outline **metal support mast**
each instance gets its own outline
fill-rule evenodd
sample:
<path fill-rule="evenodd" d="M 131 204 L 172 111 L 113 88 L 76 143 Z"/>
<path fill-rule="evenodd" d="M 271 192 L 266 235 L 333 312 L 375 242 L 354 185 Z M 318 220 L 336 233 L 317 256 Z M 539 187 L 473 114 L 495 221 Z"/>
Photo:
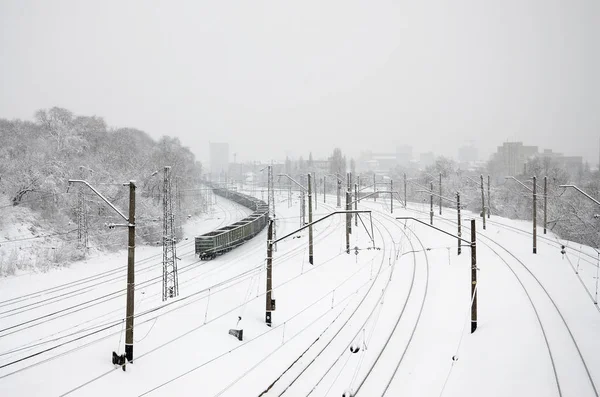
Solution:
<path fill-rule="evenodd" d="M 171 176 L 171 166 L 164 166 L 164 172 L 163 195 L 163 285 L 162 300 L 165 301 L 169 298 L 178 297 L 178 281 L 177 264 L 176 247 L 175 216 L 173 212 L 173 196 Z"/>

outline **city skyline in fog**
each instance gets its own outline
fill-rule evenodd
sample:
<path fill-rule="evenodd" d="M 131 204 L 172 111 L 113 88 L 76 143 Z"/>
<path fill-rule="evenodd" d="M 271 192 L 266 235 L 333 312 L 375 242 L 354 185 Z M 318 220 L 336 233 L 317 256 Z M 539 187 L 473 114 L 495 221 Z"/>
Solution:
<path fill-rule="evenodd" d="M 337 146 L 349 157 L 358 158 L 362 150 L 392 153 L 399 144 L 413 146 L 413 157 L 426 152 L 457 158 L 458 148 L 473 142 L 484 161 L 505 141 L 518 141 L 571 156 L 581 156 L 594 168 L 598 162 L 600 127 L 600 82 L 599 71 L 600 3 L 590 0 L 571 1 L 541 0 L 495 2 L 471 0 L 435 3 L 357 2 L 304 2 L 300 3 L 179 1 L 166 3 L 141 1 L 88 3 L 71 0 L 52 2 L 25 0 L 0 3 L 0 50 L 2 70 L 0 77 L 0 118 L 32 120 L 37 109 L 61 106 L 79 115 L 103 116 L 109 126 L 138 128 L 156 139 L 163 135 L 176 136 L 204 162 L 209 160 L 209 142 L 228 142 L 238 160 L 283 160 L 287 152 L 304 157 L 326 158 Z"/>

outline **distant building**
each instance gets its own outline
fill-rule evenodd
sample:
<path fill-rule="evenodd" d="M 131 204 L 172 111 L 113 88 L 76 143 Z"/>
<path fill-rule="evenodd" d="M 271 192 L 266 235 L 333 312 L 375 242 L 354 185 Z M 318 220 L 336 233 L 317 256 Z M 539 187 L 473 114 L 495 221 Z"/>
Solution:
<path fill-rule="evenodd" d="M 395 152 L 379 152 L 365 151 L 361 152 L 360 156 L 357 162 L 357 172 L 374 172 L 380 174 L 387 174 L 389 170 L 399 166 L 407 167 L 411 164 L 412 158 L 412 146 L 401 145 L 397 147 Z"/>
<path fill-rule="evenodd" d="M 228 143 L 222 143 L 210 142 L 210 173 L 215 177 L 225 177 L 229 169 L 229 147 Z"/>
<path fill-rule="evenodd" d="M 538 146 L 526 146 L 521 142 L 504 142 L 503 145 L 497 148 L 497 152 L 493 155 L 495 160 L 499 163 L 504 173 L 508 176 L 523 174 L 526 161 L 532 157 L 538 154 Z"/>
<path fill-rule="evenodd" d="M 313 160 L 311 170 L 309 171 L 315 172 L 320 175 L 324 174 L 328 174 L 330 171 L 330 161 L 328 160 Z"/>
<path fill-rule="evenodd" d="M 574 176 L 581 172 L 583 168 L 583 160 L 582 156 L 565 156 L 561 153 L 554 152 L 550 149 L 544 149 L 544 151 L 539 154 L 539 158 L 548 158 L 553 160 L 557 166 L 567 171 L 570 175 Z"/>

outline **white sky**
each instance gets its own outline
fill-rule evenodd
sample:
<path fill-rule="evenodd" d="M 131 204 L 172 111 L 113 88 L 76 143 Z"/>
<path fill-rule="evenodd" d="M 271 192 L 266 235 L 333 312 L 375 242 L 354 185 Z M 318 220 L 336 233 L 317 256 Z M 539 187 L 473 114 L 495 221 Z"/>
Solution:
<path fill-rule="evenodd" d="M 427 151 L 456 156 L 456 148 L 473 139 L 485 156 L 505 140 L 516 140 L 572 155 L 582 155 L 593 164 L 597 164 L 600 129 L 600 4 L 597 0 L 548 0 L 352 1 L 57 1 L 0 0 L 0 117 L 32 119 L 35 109 L 63 106 L 78 114 L 103 116 L 111 126 L 140 128 L 156 138 L 164 134 L 177 136 L 203 160 L 208 158 L 208 141 L 229 141 L 230 151 L 243 160 L 284 158 L 286 152 L 305 156 L 325 157 L 337 145 L 351 156 L 368 147 L 382 152 L 402 143 L 413 145 L 415 154 Z"/>

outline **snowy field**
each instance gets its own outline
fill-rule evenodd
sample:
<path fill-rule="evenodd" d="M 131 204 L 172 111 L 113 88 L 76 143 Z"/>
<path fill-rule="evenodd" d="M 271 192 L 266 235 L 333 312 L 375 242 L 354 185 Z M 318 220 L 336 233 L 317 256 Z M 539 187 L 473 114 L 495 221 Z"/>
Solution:
<path fill-rule="evenodd" d="M 598 254 L 591 248 L 558 240 L 555 236 L 538 230 L 537 255 L 532 254 L 531 223 L 491 217 L 483 231 L 481 218 L 477 216 L 478 329 L 470 334 L 471 255 L 468 245 L 457 255 L 457 240 L 413 220 L 399 221 L 394 217 L 414 217 L 429 223 L 429 207 L 417 203 L 404 210 L 396 200 L 391 215 L 389 199 L 361 200 L 358 210 L 372 210 L 373 241 L 369 216 L 364 214 L 356 227 L 353 220 L 349 255 L 345 250 L 345 215 L 334 215 L 314 226 L 314 266 L 308 263 L 308 230 L 303 230 L 278 243 L 272 266 L 275 304 L 272 328 L 265 326 L 265 277 L 266 229 L 246 244 L 211 261 L 200 261 L 193 254 L 193 236 L 238 220 L 250 211 L 219 198 L 212 215 L 190 219 L 184 230 L 187 239 L 177 245 L 180 297 L 161 302 L 162 248 L 140 246 L 136 251 L 136 306 L 134 360 L 124 371 L 111 365 L 111 351 L 123 352 L 124 336 L 126 252 L 92 258 L 62 270 L 0 279 L 0 396 L 91 396 L 121 395 L 132 396 L 339 396 L 343 394 L 361 396 L 598 396 L 600 381 L 600 311 L 597 304 Z M 287 191 L 276 197 L 278 238 L 299 228 L 299 200 L 289 203 Z M 444 207 L 442 217 L 435 207 L 434 226 L 456 235 L 456 211 Z M 326 205 L 320 193 L 314 220 L 335 210 L 335 196 L 328 196 Z M 469 220 L 475 215 L 464 211 L 462 237 L 470 239 Z M 227 334 L 230 328 L 243 328 L 243 342 Z"/>

